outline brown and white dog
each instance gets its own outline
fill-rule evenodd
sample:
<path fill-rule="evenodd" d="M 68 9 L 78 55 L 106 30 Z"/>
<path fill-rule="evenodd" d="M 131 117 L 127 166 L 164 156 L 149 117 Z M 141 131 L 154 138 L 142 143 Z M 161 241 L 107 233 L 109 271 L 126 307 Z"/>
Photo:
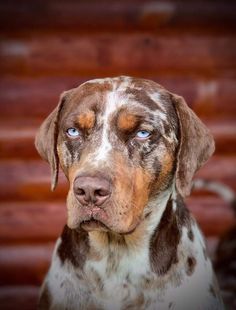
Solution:
<path fill-rule="evenodd" d="M 196 223 L 184 205 L 183 198 L 190 193 L 192 179 L 195 172 L 204 164 L 214 151 L 214 141 L 208 130 L 187 105 L 183 98 L 169 92 L 161 86 L 149 80 L 126 77 L 118 77 L 92 80 L 62 94 L 59 104 L 43 123 L 36 137 L 36 147 L 41 156 L 50 163 L 52 175 L 52 189 L 57 183 L 59 164 L 69 181 L 70 187 L 67 200 L 68 220 L 61 237 L 56 244 L 50 269 L 42 287 L 39 305 L 39 309 L 102 309 L 106 310 L 165 309 L 224 309 L 219 293 L 211 263 L 206 253 L 205 243 Z"/>

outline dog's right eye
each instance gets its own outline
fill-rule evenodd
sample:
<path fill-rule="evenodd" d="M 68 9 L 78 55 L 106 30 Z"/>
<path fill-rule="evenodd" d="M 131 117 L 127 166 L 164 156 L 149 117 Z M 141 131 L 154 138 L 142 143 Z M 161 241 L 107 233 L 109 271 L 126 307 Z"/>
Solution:
<path fill-rule="evenodd" d="M 66 131 L 67 135 L 71 137 L 76 137 L 80 136 L 80 132 L 75 128 L 68 128 Z"/>

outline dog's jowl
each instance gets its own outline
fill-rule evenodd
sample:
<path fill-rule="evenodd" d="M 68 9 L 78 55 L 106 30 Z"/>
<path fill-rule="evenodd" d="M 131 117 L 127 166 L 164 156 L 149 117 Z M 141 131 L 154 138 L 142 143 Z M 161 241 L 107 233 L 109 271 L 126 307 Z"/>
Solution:
<path fill-rule="evenodd" d="M 183 200 L 190 192 L 193 175 L 208 159 L 214 151 L 214 141 L 208 130 L 188 106 L 183 98 L 172 93 L 152 81 L 128 77 L 118 77 L 92 80 L 62 94 L 58 105 L 41 126 L 36 138 L 36 147 L 39 153 L 51 165 L 52 181 L 52 188 L 56 188 L 59 166 L 63 171 L 70 184 L 67 200 L 68 218 L 63 232 L 56 244 L 51 265 L 42 287 L 39 303 L 39 309 L 82 309 L 126 310 L 145 309 L 182 309 L 223 309 L 219 291 L 210 260 L 206 254 L 205 242 L 194 219 L 185 207 Z"/>

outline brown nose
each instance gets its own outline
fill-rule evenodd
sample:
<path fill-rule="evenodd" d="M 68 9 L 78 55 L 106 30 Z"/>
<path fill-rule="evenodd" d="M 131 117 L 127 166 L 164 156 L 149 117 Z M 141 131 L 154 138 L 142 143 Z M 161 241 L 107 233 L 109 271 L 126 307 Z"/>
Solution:
<path fill-rule="evenodd" d="M 75 179 L 74 184 L 74 192 L 77 199 L 82 205 L 90 205 L 101 206 L 109 197 L 111 193 L 111 185 L 109 181 L 107 179 L 99 177 L 81 176 L 80 176 Z"/>

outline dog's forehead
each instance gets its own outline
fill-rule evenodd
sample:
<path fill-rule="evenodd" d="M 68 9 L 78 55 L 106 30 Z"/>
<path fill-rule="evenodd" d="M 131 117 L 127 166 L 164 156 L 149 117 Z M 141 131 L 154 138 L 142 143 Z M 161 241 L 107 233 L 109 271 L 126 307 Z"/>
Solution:
<path fill-rule="evenodd" d="M 169 92 L 167 91 L 161 86 L 153 81 L 128 77 L 119 77 L 113 78 L 96 79 L 88 81 L 73 90 L 73 92 L 70 98 L 69 110 L 72 112 L 76 111 L 81 112 L 85 110 L 92 110 L 97 112 L 95 113 L 115 113 L 125 108 L 134 113 L 141 113 L 150 112 L 153 114 L 158 114 L 163 120 L 164 116 L 171 115 L 170 110 L 173 108 Z"/>
<path fill-rule="evenodd" d="M 174 129 L 178 126 L 178 122 L 174 107 L 172 102 L 171 95 L 166 89 L 153 81 L 135 78 L 125 77 L 120 77 L 116 78 L 108 78 L 91 80 L 68 92 L 70 97 L 66 101 L 65 109 L 61 121 L 67 123 L 72 121 L 78 124 L 83 128 L 91 128 L 96 124 L 97 128 L 105 124 L 110 127 L 114 124 L 113 120 L 118 120 L 121 115 L 122 119 L 121 124 L 126 124 L 130 121 L 130 117 L 135 116 L 137 120 L 147 122 L 160 129 L 161 133 Z M 81 120 L 78 122 L 78 117 Z"/>

